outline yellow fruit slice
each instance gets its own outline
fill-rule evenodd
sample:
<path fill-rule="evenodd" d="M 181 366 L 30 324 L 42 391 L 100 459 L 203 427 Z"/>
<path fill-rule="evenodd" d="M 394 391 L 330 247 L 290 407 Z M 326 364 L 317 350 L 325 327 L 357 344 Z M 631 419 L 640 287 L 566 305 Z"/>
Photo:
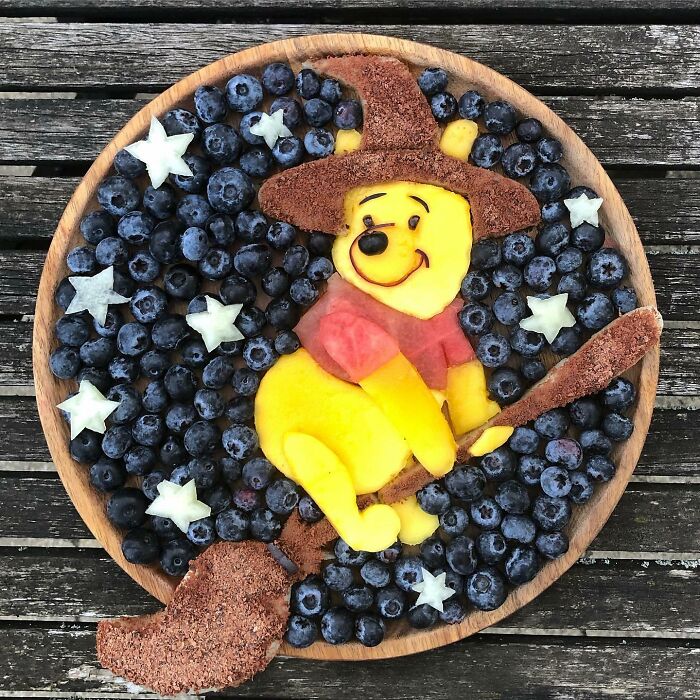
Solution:
<path fill-rule="evenodd" d="M 342 155 L 359 149 L 362 137 L 361 133 L 354 129 L 347 130 L 340 130 L 336 133 L 334 152 L 337 155 Z"/>
<path fill-rule="evenodd" d="M 510 437 L 514 431 L 514 428 L 509 426 L 494 426 L 486 429 L 483 433 L 473 444 L 469 449 L 471 455 L 479 457 L 491 452 L 504 444 Z"/>
<path fill-rule="evenodd" d="M 448 124 L 443 131 L 440 141 L 440 149 L 444 154 L 463 161 L 467 160 L 470 154 L 474 141 L 478 135 L 478 126 L 474 121 L 463 119 L 459 119 Z"/>
<path fill-rule="evenodd" d="M 419 505 L 415 496 L 412 496 L 402 501 L 395 503 L 391 506 L 398 515 L 400 521 L 399 540 L 403 543 L 409 545 L 414 545 L 419 544 L 435 532 L 439 526 L 439 520 L 438 516 L 429 514 L 422 510 Z"/>
<path fill-rule="evenodd" d="M 500 412 L 500 408 L 496 402 L 489 399 L 484 369 L 478 359 L 448 370 L 447 387 L 447 399 L 450 418 L 455 435 L 462 435 L 484 424 L 495 415 Z"/>

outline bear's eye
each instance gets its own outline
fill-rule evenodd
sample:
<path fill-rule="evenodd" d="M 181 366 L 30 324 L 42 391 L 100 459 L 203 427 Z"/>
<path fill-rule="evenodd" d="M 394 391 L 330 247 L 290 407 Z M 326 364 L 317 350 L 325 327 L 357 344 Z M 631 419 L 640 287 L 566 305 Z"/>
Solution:
<path fill-rule="evenodd" d="M 414 215 L 409 218 L 408 222 L 408 226 L 410 230 L 415 230 L 420 220 L 420 216 L 416 215 Z"/>
<path fill-rule="evenodd" d="M 372 216 L 368 215 L 367 215 L 363 217 L 363 223 L 366 228 L 371 228 L 374 224 Z"/>

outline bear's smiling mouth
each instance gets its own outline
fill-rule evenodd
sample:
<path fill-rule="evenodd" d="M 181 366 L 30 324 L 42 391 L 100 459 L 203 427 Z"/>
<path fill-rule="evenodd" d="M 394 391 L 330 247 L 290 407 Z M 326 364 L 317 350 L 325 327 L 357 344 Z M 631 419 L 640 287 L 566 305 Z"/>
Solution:
<path fill-rule="evenodd" d="M 430 261 L 428 255 L 422 250 L 417 247 L 414 252 L 419 257 L 412 268 L 395 280 L 384 282 L 373 279 L 361 270 L 355 259 L 357 249 L 360 236 L 357 237 L 353 243 L 350 249 L 349 257 L 355 271 L 362 279 L 371 284 L 382 287 L 394 287 L 401 284 L 417 271 L 423 267 L 430 268 Z"/>

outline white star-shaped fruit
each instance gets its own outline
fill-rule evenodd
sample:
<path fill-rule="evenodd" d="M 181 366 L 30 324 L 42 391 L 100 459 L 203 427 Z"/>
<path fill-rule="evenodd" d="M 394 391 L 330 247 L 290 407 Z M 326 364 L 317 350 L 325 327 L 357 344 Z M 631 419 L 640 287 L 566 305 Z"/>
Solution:
<path fill-rule="evenodd" d="M 412 586 L 412 590 L 420 594 L 415 604 L 416 606 L 427 604 L 440 612 L 444 611 L 443 602 L 451 597 L 455 594 L 455 590 L 446 585 L 445 581 L 446 577 L 445 571 L 435 576 L 422 567 L 422 574 L 423 578 L 422 582 L 417 583 Z"/>
<path fill-rule="evenodd" d="M 585 222 L 587 222 L 594 226 L 599 226 L 599 210 L 603 202 L 603 198 L 589 198 L 583 192 L 580 196 L 570 199 L 565 199 L 564 203 L 570 213 L 570 218 L 572 229 Z"/>
<path fill-rule="evenodd" d="M 70 414 L 71 439 L 75 438 L 86 428 L 98 433 L 104 434 L 106 429 L 105 419 L 120 406 L 120 402 L 108 400 L 89 380 L 81 380 L 78 393 L 61 403 L 56 407 Z"/>
<path fill-rule="evenodd" d="M 211 507 L 198 500 L 197 495 L 195 481 L 191 480 L 183 486 L 165 480 L 156 485 L 159 494 L 146 510 L 147 514 L 171 519 L 181 531 L 186 533 L 191 522 L 207 517 L 211 514 Z"/>
<path fill-rule="evenodd" d="M 212 297 L 206 296 L 207 310 L 201 312 L 186 314 L 186 323 L 201 335 L 207 349 L 210 352 L 224 342 L 235 341 L 245 338 L 234 324 L 242 308 L 242 304 L 225 305 Z"/>
<path fill-rule="evenodd" d="M 255 135 L 263 137 L 268 147 L 272 149 L 279 138 L 291 136 L 292 132 L 284 125 L 283 121 L 284 113 L 282 109 L 278 109 L 271 115 L 263 113 L 260 119 L 257 123 L 250 127 L 250 132 Z"/>
<path fill-rule="evenodd" d="M 574 327 L 576 320 L 567 307 L 568 293 L 564 293 L 545 298 L 540 298 L 533 296 L 525 297 L 533 315 L 520 321 L 520 327 L 526 330 L 542 333 L 548 342 L 552 343 L 562 328 Z"/>
<path fill-rule="evenodd" d="M 124 297 L 113 290 L 114 279 L 114 270 L 111 266 L 91 277 L 81 276 L 69 276 L 69 281 L 74 288 L 76 292 L 67 309 L 66 314 L 77 313 L 86 310 L 101 324 L 105 323 L 109 304 L 120 304 L 128 302 L 129 298 Z"/>
<path fill-rule="evenodd" d="M 188 176 L 193 176 L 193 172 L 182 157 L 187 147 L 194 138 L 194 134 L 190 133 L 168 136 L 163 126 L 156 118 L 152 117 L 148 136 L 146 140 L 139 141 L 125 147 L 126 151 L 139 160 L 145 163 L 153 187 L 158 188 L 164 183 L 169 174 Z"/>

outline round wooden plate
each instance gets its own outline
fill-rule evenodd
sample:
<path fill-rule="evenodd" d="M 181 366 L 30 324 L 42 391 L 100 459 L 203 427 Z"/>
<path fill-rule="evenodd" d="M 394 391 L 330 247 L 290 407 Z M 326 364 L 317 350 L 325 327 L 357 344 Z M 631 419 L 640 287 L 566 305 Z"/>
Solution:
<path fill-rule="evenodd" d="M 52 299 L 57 283 L 67 275 L 66 253 L 80 241 L 78 225 L 85 213 L 96 208 L 95 192 L 100 181 L 107 175 L 117 150 L 143 137 L 152 115 L 159 116 L 176 105 L 191 108 L 193 91 L 201 84 L 224 84 L 234 73 L 255 72 L 271 61 L 288 61 L 295 70 L 308 59 L 345 53 L 370 53 L 396 56 L 417 72 L 428 66 L 441 66 L 449 72 L 452 92 L 459 94 L 468 88 L 478 89 L 487 99 L 507 99 L 523 114 L 539 119 L 549 133 L 563 142 L 565 155 L 563 163 L 571 175 L 572 183 L 589 185 L 605 199 L 601 212 L 602 224 L 628 258 L 631 280 L 638 294 L 640 305 L 655 305 L 655 295 L 648 264 L 635 226 L 620 196 L 597 159 L 567 125 L 538 99 L 495 71 L 456 54 L 408 41 L 364 34 L 325 34 L 274 42 L 225 57 L 178 82 L 139 111 L 103 150 L 75 191 L 57 227 L 40 282 L 36 308 L 33 346 L 36 393 L 40 417 L 50 451 L 65 487 L 83 520 L 108 553 L 132 578 L 162 602 L 167 603 L 177 581 L 155 568 L 131 565 L 124 559 L 120 546 L 122 535 L 106 518 L 104 499 L 90 486 L 86 469 L 73 461 L 68 453 L 69 430 L 55 406 L 66 398 L 70 386 L 54 378 L 48 367 L 48 355 L 56 344 L 52 329 L 61 312 Z M 522 607 L 559 578 L 585 551 L 612 512 L 626 486 L 639 457 L 650 422 L 658 378 L 659 352 L 657 347 L 627 374 L 638 384 L 638 402 L 634 412 L 635 433 L 616 453 L 616 478 L 595 490 L 595 495 L 585 507 L 576 508 L 569 527 L 570 549 L 561 559 L 547 563 L 533 581 L 514 590 L 500 608 L 490 613 L 472 612 L 460 625 L 442 625 L 427 631 L 416 631 L 403 624 L 391 628 L 392 632 L 380 646 L 370 649 L 357 644 L 333 646 L 320 642 L 301 650 L 282 645 L 280 653 L 307 658 L 357 660 L 392 657 L 430 649 L 461 639 L 495 623 Z"/>

